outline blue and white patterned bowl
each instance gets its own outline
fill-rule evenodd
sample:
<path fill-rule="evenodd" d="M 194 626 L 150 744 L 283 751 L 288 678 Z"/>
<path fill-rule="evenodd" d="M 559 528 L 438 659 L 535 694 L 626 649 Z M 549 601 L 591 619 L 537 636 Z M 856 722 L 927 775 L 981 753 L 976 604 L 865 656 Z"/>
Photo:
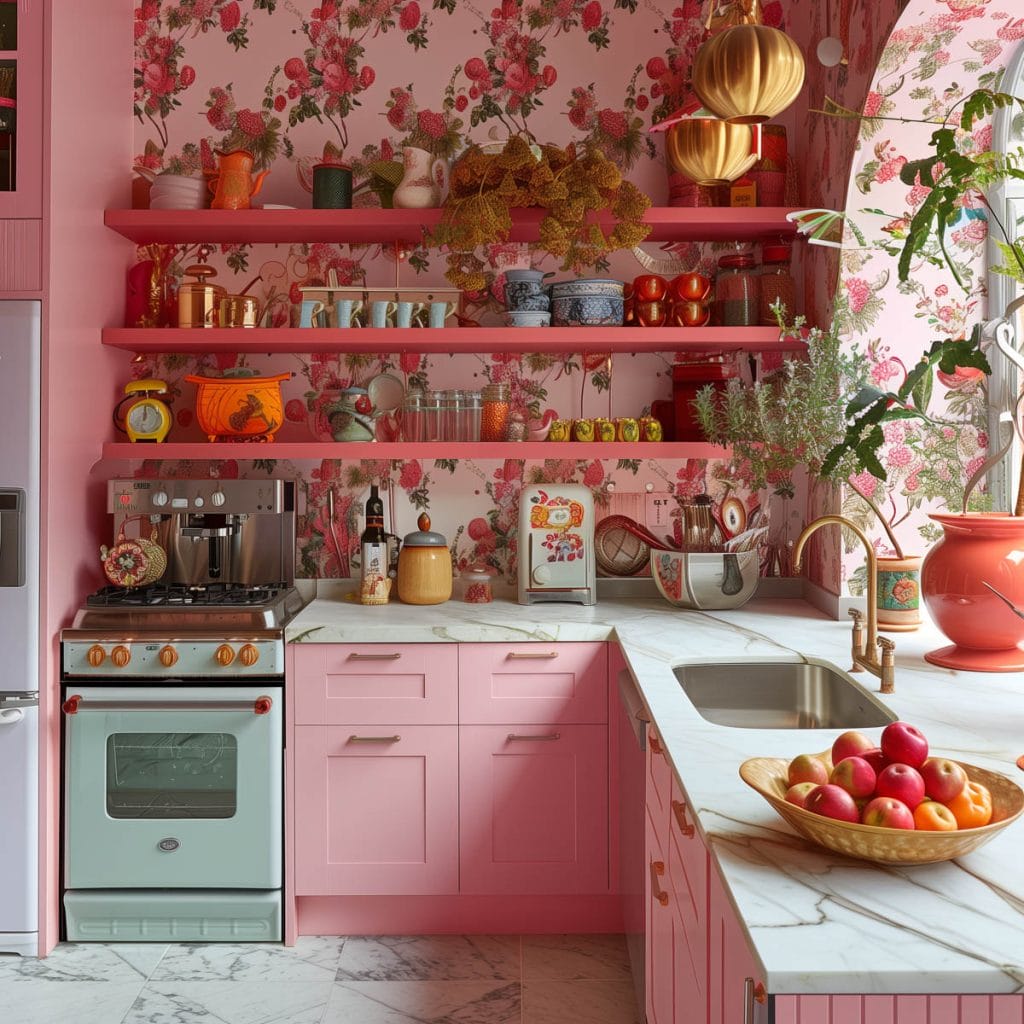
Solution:
<path fill-rule="evenodd" d="M 523 281 L 519 282 L 507 282 L 505 286 L 505 296 L 507 308 L 513 310 L 548 312 L 550 308 L 550 297 L 539 282 Z"/>
<path fill-rule="evenodd" d="M 508 326 L 515 327 L 549 327 L 551 320 L 551 314 L 545 311 L 519 310 L 509 310 L 505 315 L 505 321 Z"/>
<path fill-rule="evenodd" d="M 567 298 L 594 297 L 623 298 L 625 285 L 622 281 L 610 279 L 579 279 L 575 280 L 556 282 L 551 285 L 552 299 Z"/>
<path fill-rule="evenodd" d="M 552 299 L 552 325 L 557 326 L 621 326 L 623 322 L 623 310 L 624 304 L 622 296 L 590 296 L 556 297 Z"/>

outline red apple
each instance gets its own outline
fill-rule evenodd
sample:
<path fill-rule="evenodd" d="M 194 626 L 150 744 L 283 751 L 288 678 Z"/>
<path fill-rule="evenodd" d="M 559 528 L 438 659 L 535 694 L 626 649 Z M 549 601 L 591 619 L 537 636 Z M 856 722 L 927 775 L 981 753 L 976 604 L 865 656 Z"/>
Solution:
<path fill-rule="evenodd" d="M 789 787 L 785 796 L 785 800 L 801 808 L 805 807 L 807 798 L 811 792 L 818 788 L 818 785 L 812 782 L 799 782 Z"/>
<path fill-rule="evenodd" d="M 925 783 L 920 773 L 913 767 L 900 763 L 889 764 L 878 776 L 875 790 L 876 796 L 891 798 L 901 802 L 912 810 L 918 806 L 925 798 Z"/>
<path fill-rule="evenodd" d="M 787 778 L 788 785 L 792 786 L 798 783 L 811 782 L 817 785 L 823 785 L 829 781 L 829 772 L 824 762 L 818 757 L 808 754 L 800 754 L 789 763 Z"/>
<path fill-rule="evenodd" d="M 957 762 L 944 758 L 929 757 L 920 768 L 920 773 L 925 785 L 926 793 L 930 799 L 944 804 L 958 795 L 963 789 L 967 781 L 966 772 Z"/>
<path fill-rule="evenodd" d="M 884 729 L 881 738 L 881 748 L 885 756 L 890 762 L 906 764 L 915 769 L 920 767 L 928 757 L 928 743 L 924 735 L 920 730 L 906 722 L 898 721 L 891 724 Z"/>
<path fill-rule="evenodd" d="M 844 759 L 833 768 L 829 781 L 841 787 L 856 799 L 868 797 L 874 793 L 876 781 L 876 772 L 865 759 L 857 756 L 851 756 Z"/>
<path fill-rule="evenodd" d="M 915 830 L 915 824 L 913 815 L 908 807 L 898 799 L 879 796 L 869 802 L 864 808 L 861 820 L 863 824 L 879 827 Z"/>
<path fill-rule="evenodd" d="M 850 730 L 844 733 L 837 738 L 833 745 L 831 753 L 833 765 L 837 765 L 846 758 L 852 756 L 859 756 L 865 751 L 873 749 L 875 745 L 869 738 L 859 732 Z"/>
<path fill-rule="evenodd" d="M 889 762 L 878 746 L 870 750 L 864 751 L 857 755 L 869 763 L 877 775 L 887 766 Z"/>
<path fill-rule="evenodd" d="M 854 823 L 858 823 L 860 819 L 859 812 L 853 797 L 838 785 L 826 784 L 818 787 L 806 797 L 805 809 L 817 814 L 838 820 Z"/>

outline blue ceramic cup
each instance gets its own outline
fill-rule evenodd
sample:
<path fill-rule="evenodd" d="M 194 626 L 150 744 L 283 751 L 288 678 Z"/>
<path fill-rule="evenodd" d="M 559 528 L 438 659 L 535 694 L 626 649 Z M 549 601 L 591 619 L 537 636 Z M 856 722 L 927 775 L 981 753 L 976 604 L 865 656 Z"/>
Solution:
<path fill-rule="evenodd" d="M 371 325 L 375 328 L 384 328 L 388 326 L 390 318 L 395 311 L 396 303 L 389 300 L 376 300 L 371 303 Z"/>
<path fill-rule="evenodd" d="M 360 326 L 360 322 L 357 318 L 364 307 L 362 300 L 343 299 L 335 301 L 335 312 L 337 328 L 349 328 L 353 326 Z"/>
<path fill-rule="evenodd" d="M 304 299 L 301 304 L 299 324 L 299 328 L 309 328 L 322 325 L 322 316 L 326 311 L 326 306 L 321 300 Z"/>
<path fill-rule="evenodd" d="M 429 328 L 444 328 L 446 320 L 450 314 L 454 312 L 456 308 L 456 302 L 435 301 L 430 303 L 429 312 Z"/>
<path fill-rule="evenodd" d="M 399 328 L 407 328 L 411 326 L 413 313 L 414 303 L 410 301 L 399 301 L 395 303 L 395 326 Z"/>

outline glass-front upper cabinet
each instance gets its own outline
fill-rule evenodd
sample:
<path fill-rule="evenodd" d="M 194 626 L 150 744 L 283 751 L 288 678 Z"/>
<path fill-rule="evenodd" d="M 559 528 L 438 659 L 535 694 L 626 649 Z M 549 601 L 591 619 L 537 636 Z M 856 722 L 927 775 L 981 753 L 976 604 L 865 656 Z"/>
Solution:
<path fill-rule="evenodd" d="M 42 3 L 38 0 L 0 0 L 0 219 L 41 217 L 42 93 Z"/>

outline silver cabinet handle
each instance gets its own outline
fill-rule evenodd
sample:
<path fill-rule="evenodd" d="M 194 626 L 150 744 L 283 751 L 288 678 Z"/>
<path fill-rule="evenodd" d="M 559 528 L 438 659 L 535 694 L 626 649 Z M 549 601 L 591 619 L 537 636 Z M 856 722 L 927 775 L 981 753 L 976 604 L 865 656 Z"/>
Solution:
<path fill-rule="evenodd" d="M 391 661 L 400 659 L 403 655 L 399 652 L 375 654 L 368 654 L 353 652 L 348 655 L 348 660 L 367 661 L 384 661 L 389 660 Z"/>
<path fill-rule="evenodd" d="M 554 651 L 547 652 L 528 653 L 524 652 L 509 652 L 506 656 L 507 660 L 521 659 L 519 660 L 532 659 L 541 659 L 548 660 L 558 658 L 558 652 Z"/>
<path fill-rule="evenodd" d="M 273 703 L 271 696 L 263 695 L 253 700 L 176 700 L 153 701 L 107 700 L 87 699 L 78 694 L 72 694 L 60 705 L 65 715 L 73 715 L 83 711 L 219 711 L 249 711 L 257 715 L 265 715 L 271 710 Z"/>
<path fill-rule="evenodd" d="M 521 734 L 509 733 L 507 736 L 507 741 L 556 741 L 560 739 L 560 732 L 556 732 L 545 734 Z"/>
<path fill-rule="evenodd" d="M 397 734 L 388 736 L 361 736 L 353 734 L 349 737 L 348 743 L 395 743 L 400 741 L 401 736 Z"/>
<path fill-rule="evenodd" d="M 23 710 L 19 708 L 9 708 L 0 710 L 0 725 L 15 724 L 23 720 L 24 716 Z"/>
<path fill-rule="evenodd" d="M 743 1024 L 755 1024 L 756 1011 L 755 1003 L 762 1004 L 767 1001 L 767 993 L 764 986 L 760 981 L 755 984 L 754 978 L 746 977 L 744 981 L 744 1009 Z"/>

